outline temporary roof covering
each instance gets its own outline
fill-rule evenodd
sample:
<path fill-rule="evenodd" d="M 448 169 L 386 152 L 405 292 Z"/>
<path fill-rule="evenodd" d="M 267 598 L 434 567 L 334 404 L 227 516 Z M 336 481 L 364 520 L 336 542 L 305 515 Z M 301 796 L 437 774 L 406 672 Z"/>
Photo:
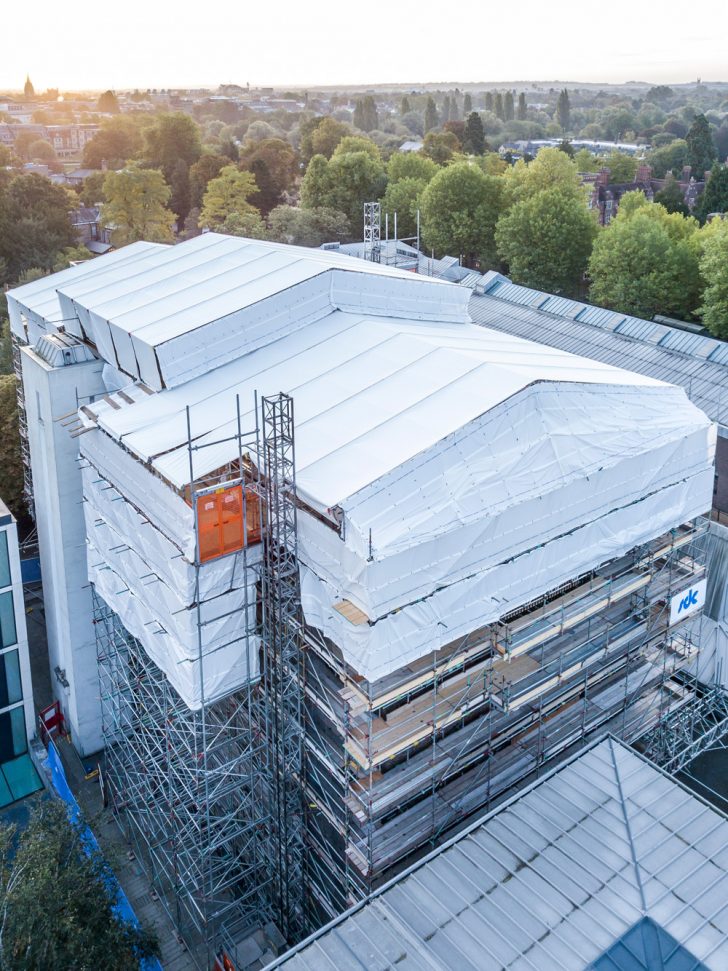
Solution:
<path fill-rule="evenodd" d="M 155 389 L 174 387 L 287 334 L 336 309 L 430 320 L 467 321 L 467 294 L 436 280 L 419 281 L 403 271 L 363 262 L 335 253 L 207 233 L 169 249 L 156 249 L 132 264 L 108 263 L 106 272 L 56 282 L 66 329 L 91 341 L 109 364 Z"/>
<path fill-rule="evenodd" d="M 492 968 L 531 971 L 579 971 L 587 967 L 603 969 L 723 969 L 728 967 L 728 819 L 615 739 L 608 738 L 557 769 L 433 853 L 268 968 L 289 971 L 450 971 L 487 971 Z"/>

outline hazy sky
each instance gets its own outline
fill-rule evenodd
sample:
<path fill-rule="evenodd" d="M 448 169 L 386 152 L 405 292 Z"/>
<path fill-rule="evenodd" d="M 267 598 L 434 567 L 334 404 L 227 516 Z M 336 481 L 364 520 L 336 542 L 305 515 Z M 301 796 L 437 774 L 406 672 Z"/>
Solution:
<path fill-rule="evenodd" d="M 219 0 L 215 3 L 162 0 L 124 0 L 116 5 L 79 0 L 67 7 L 54 0 L 35 0 L 27 5 L 10 0 L 3 5 L 0 57 L 0 88 L 19 88 L 28 72 L 38 91 L 54 85 L 62 89 L 190 86 L 234 82 L 244 84 L 309 85 L 441 81 L 515 81 L 519 80 L 606 81 L 646 80 L 651 81 L 728 80 L 728 0 L 704 0 L 691 6 L 671 0 L 649 3 L 632 0 L 609 0 L 600 18 L 598 4 L 574 0 L 458 0 L 360 0 L 354 3 L 343 0 Z"/>

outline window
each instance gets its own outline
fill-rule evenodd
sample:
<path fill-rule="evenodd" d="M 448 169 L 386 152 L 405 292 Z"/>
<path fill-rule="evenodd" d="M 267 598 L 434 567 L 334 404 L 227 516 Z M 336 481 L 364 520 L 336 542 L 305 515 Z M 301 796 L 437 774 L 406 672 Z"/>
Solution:
<path fill-rule="evenodd" d="M 0 709 L 5 708 L 22 700 L 22 690 L 19 661 L 19 654 L 17 650 L 12 650 L 0 655 Z"/>
<path fill-rule="evenodd" d="M 0 594 L 0 647 L 9 647 L 17 644 L 17 636 L 14 612 L 14 608 L 12 591 L 8 591 Z"/>
<path fill-rule="evenodd" d="M 9 560 L 7 536 L 7 532 L 4 531 L 0 533 L 0 589 L 11 585 L 10 565 Z"/>
<path fill-rule="evenodd" d="M 26 733 L 24 708 L 22 705 L 10 711 L 0 713 L 0 763 L 6 763 L 27 751 L 27 738 Z"/>

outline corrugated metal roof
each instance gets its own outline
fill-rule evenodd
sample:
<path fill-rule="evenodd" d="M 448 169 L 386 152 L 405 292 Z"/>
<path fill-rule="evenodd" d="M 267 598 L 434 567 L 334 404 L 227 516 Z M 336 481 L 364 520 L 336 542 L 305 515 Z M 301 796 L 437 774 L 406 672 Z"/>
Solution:
<path fill-rule="evenodd" d="M 290 953 L 267 967 L 297 971 L 379 971 L 525 969 L 532 971 L 578 971 L 612 954 L 611 947 L 647 918 L 686 951 L 694 967 L 728 968 L 728 819 L 623 744 L 610 738 L 596 744 L 472 826 Z"/>
<path fill-rule="evenodd" d="M 683 387 L 693 402 L 719 424 L 728 425 L 728 345 L 702 336 L 674 330 L 664 325 L 629 317 L 596 307 L 587 307 L 574 319 L 536 308 L 531 304 L 543 295 L 498 279 L 485 294 L 474 293 L 469 304 L 471 317 L 476 323 L 553 347 L 637 372 Z"/>

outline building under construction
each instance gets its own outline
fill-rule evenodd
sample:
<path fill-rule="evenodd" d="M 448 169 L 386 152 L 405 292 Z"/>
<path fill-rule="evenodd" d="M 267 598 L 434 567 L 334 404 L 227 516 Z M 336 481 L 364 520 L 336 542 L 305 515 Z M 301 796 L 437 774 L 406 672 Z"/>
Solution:
<path fill-rule="evenodd" d="M 703 515 L 711 505 L 715 428 L 678 387 L 471 324 L 466 288 L 333 253 L 207 234 L 173 248 L 140 243 L 9 293 L 11 324 L 20 349 L 36 510 L 47 602 L 69 686 L 60 699 L 70 709 L 92 657 L 99 734 L 107 750 L 106 774 L 112 805 L 144 858 L 173 918 L 204 966 L 223 949 L 235 963 L 235 946 L 254 926 L 269 922 L 291 942 L 365 896 L 409 861 L 599 730 L 631 740 L 692 699 L 701 671 L 694 621 L 704 599 Z M 93 711 L 74 703 L 93 739 Z"/>

